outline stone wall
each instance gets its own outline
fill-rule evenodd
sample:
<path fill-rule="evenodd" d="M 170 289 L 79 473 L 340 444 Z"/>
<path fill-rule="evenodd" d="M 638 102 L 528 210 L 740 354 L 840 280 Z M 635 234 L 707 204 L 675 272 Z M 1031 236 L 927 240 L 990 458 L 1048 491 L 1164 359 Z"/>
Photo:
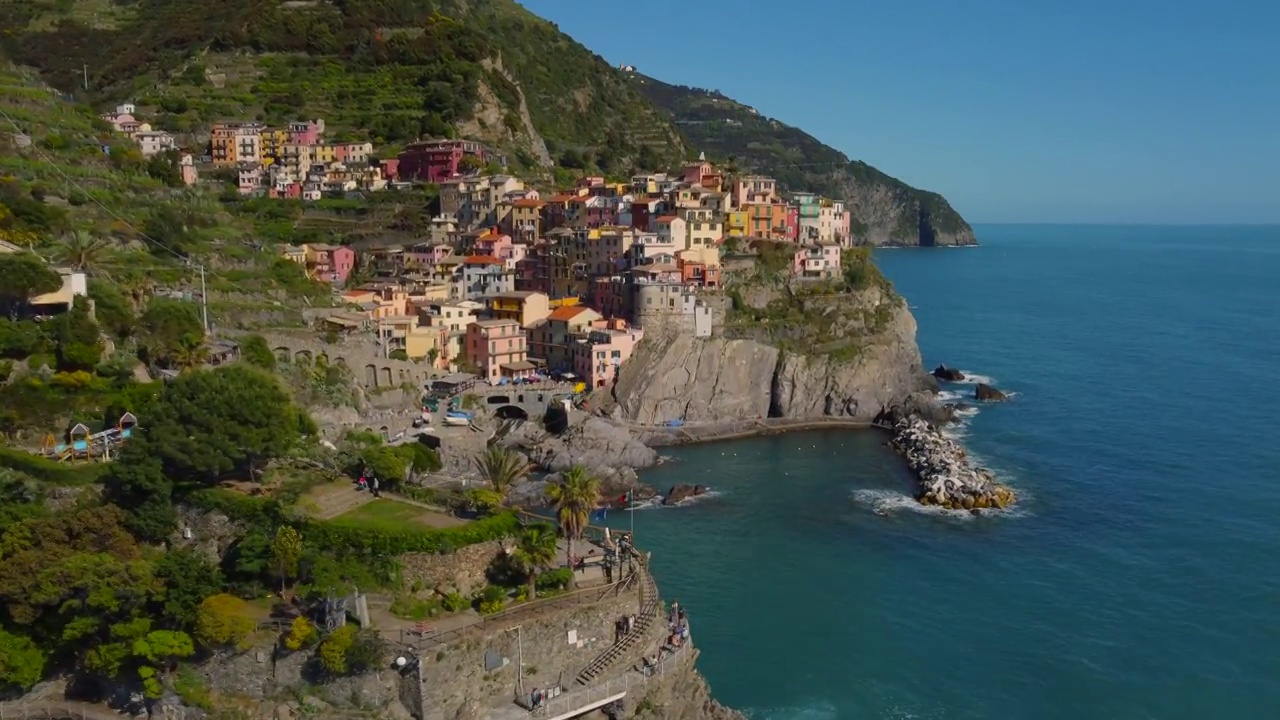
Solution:
<path fill-rule="evenodd" d="M 523 688 L 526 693 L 538 688 L 561 684 L 572 689 L 576 675 L 614 641 L 614 622 L 623 615 L 638 613 L 640 608 L 638 589 L 633 590 L 593 603 L 561 606 L 514 617 L 508 622 L 495 621 L 475 633 L 424 651 L 421 657 L 424 682 L 424 720 L 463 720 L 484 717 L 483 709 L 515 701 L 518 669 L 523 661 Z M 492 670 L 486 670 L 486 653 L 492 653 L 502 665 Z"/>
<path fill-rule="evenodd" d="M 357 382 L 367 388 L 395 388 L 406 382 L 420 387 L 444 373 L 425 364 L 386 358 L 374 343 L 357 338 L 344 338 L 338 343 L 328 344 L 311 332 L 298 333 L 268 332 L 261 334 L 280 360 L 311 363 L 319 359 L 328 363 L 344 365 L 350 369 Z"/>
<path fill-rule="evenodd" d="M 486 585 L 485 571 L 502 552 L 502 543 L 495 541 L 465 547 L 449 554 L 409 553 L 401 556 L 402 574 L 405 583 L 411 586 L 418 583 L 423 590 L 434 591 L 444 594 L 455 591 L 467 596 Z"/>

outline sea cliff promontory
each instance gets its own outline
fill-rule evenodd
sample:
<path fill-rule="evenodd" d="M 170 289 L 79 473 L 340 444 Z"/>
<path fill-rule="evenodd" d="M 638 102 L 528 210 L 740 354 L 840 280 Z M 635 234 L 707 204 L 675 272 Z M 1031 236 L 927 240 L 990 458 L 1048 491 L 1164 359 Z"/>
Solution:
<path fill-rule="evenodd" d="M 814 278 L 792 277 L 778 273 L 780 247 L 758 242 L 726 266 L 731 268 L 712 331 L 704 336 L 665 329 L 647 335 L 598 409 L 654 443 L 702 440 L 783 429 L 832 425 L 877 425 L 894 433 L 889 445 L 904 457 L 919 481 L 918 502 L 959 510 L 1008 507 L 1017 498 L 987 470 L 974 465 L 963 447 L 939 429 L 953 418 L 955 407 L 937 402 L 938 381 L 924 369 L 916 339 L 916 323 L 906 303 L 874 265 L 866 247 L 846 251 L 840 274 Z"/>

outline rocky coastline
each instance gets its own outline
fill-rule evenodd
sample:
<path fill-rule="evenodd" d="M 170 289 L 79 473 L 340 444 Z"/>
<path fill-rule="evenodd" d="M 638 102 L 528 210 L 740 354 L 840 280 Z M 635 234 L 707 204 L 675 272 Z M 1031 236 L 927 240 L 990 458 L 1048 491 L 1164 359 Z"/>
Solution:
<path fill-rule="evenodd" d="M 918 503 L 956 510 L 966 510 L 978 512 L 985 509 L 1005 509 L 1017 501 L 1013 491 L 998 482 L 992 472 L 971 462 L 966 451 L 960 444 L 945 436 L 939 427 L 917 416 L 909 416 L 898 420 L 893 427 L 893 437 L 889 445 L 904 458 L 919 482 Z"/>

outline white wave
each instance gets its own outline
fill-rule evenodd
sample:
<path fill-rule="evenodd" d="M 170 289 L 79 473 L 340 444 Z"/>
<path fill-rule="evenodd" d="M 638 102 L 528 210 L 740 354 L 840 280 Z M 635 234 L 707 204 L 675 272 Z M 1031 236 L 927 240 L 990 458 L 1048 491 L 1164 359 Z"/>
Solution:
<path fill-rule="evenodd" d="M 963 384 L 979 384 L 996 385 L 995 379 L 989 376 L 975 373 L 961 369 L 960 371 L 966 378 L 957 382 Z"/>
<path fill-rule="evenodd" d="M 953 403 L 967 399 L 971 399 L 971 393 L 965 393 L 955 390 L 940 390 L 935 398 L 942 403 Z"/>
<path fill-rule="evenodd" d="M 1024 517 L 1030 514 L 1024 504 L 1029 498 L 1016 488 L 1019 504 L 1003 510 L 993 509 L 982 509 L 980 515 L 975 515 L 969 510 L 953 510 L 934 505 L 925 505 L 918 502 L 912 497 L 895 491 L 870 489 L 859 489 L 851 493 L 854 502 L 870 508 L 878 513 L 889 515 L 894 515 L 903 512 L 910 512 L 961 521 L 969 521 L 989 515 L 996 515 L 1013 518 Z"/>
<path fill-rule="evenodd" d="M 685 507 L 709 499 L 721 497 L 725 494 L 723 491 L 709 489 L 700 495 L 689 497 L 673 505 L 665 505 L 663 496 L 656 496 L 644 503 L 638 504 L 634 507 L 635 511 L 666 509 Z M 622 513 L 629 512 L 624 507 L 616 511 Z"/>

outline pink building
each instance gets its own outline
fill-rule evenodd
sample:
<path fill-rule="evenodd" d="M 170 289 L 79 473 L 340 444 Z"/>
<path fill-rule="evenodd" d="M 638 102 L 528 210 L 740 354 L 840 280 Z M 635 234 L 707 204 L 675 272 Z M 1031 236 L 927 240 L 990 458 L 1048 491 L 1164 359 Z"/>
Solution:
<path fill-rule="evenodd" d="M 198 180 L 198 175 L 193 156 L 189 154 L 184 154 L 180 157 L 179 164 L 179 168 L 184 185 L 190 186 L 195 184 Z"/>
<path fill-rule="evenodd" d="M 313 277 L 318 281 L 333 283 L 345 283 L 355 265 L 356 255 L 354 250 L 347 246 L 340 246 L 316 244 L 309 244 L 304 247 L 308 250 L 307 263 Z"/>
<path fill-rule="evenodd" d="M 629 326 L 624 319 L 597 320 L 586 333 L 576 336 L 572 349 L 574 371 L 592 388 L 603 388 L 616 382 L 619 368 L 630 358 L 636 346 L 643 339 L 643 330 Z"/>
<path fill-rule="evenodd" d="M 838 277 L 841 272 L 841 247 L 833 243 L 819 243 L 800 246 L 793 255 L 793 272 L 797 277 L 810 278 L 823 278 Z"/>
<path fill-rule="evenodd" d="M 502 378 L 518 378 L 532 376 L 535 366 L 527 360 L 528 347 L 526 334 L 518 321 L 509 319 L 493 319 L 473 322 L 467 326 L 465 344 L 465 356 L 479 371 L 480 375 L 493 384 L 498 384 Z"/>
<path fill-rule="evenodd" d="M 312 146 L 318 144 L 324 129 L 324 124 L 322 120 L 298 122 L 290 123 L 287 128 L 289 144 Z"/>
<path fill-rule="evenodd" d="M 797 241 L 799 236 L 799 208 L 795 205 L 790 205 L 787 209 L 785 235 L 785 239 L 793 241 Z"/>
<path fill-rule="evenodd" d="M 499 232 L 495 227 L 476 238 L 472 250 L 472 254 L 497 257 L 502 260 L 504 252 L 509 255 L 513 242 L 510 236 Z"/>

